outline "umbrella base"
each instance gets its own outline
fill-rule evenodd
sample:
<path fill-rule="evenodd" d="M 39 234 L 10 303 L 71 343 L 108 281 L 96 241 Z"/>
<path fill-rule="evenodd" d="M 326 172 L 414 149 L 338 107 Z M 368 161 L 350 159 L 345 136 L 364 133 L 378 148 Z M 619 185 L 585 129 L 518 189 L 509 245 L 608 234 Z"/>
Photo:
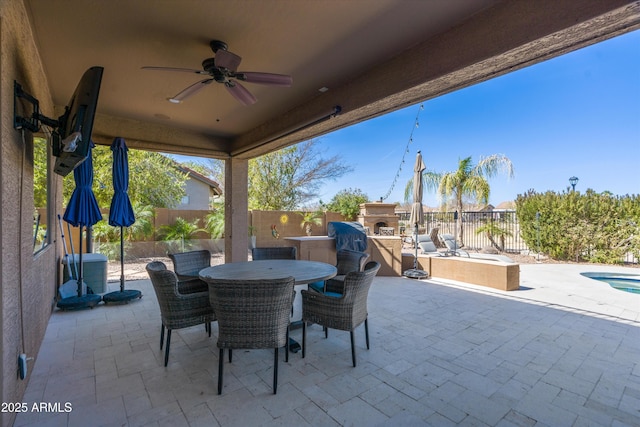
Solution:
<path fill-rule="evenodd" d="M 60 299 L 57 304 L 57 307 L 62 310 L 76 310 L 88 308 L 92 308 L 99 304 L 102 299 L 101 295 L 95 294 L 87 294 L 80 297 L 76 296 Z"/>
<path fill-rule="evenodd" d="M 425 271 L 417 269 L 409 269 L 402 274 L 406 277 L 414 279 L 425 279 L 429 278 L 429 273 Z"/>
<path fill-rule="evenodd" d="M 142 297 L 141 291 L 137 290 L 124 290 L 120 291 L 116 291 L 112 292 L 106 294 L 102 297 L 105 304 L 112 303 L 127 303 L 132 300 L 137 299 L 141 299 Z"/>

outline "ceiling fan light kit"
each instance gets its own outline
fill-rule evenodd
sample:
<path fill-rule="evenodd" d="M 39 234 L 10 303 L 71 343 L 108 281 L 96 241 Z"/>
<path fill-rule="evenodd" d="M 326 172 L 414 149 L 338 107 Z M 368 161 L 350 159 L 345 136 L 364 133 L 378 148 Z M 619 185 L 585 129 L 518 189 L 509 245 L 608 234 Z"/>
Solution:
<path fill-rule="evenodd" d="M 202 63 L 203 70 L 184 68 L 148 66 L 142 67 L 143 70 L 185 72 L 208 76 L 208 77 L 191 85 L 167 100 L 172 103 L 178 104 L 197 93 L 210 83 L 215 82 L 224 84 L 228 91 L 237 101 L 246 106 L 254 104 L 257 100 L 255 96 L 238 81 L 280 87 L 290 87 L 293 81 L 291 76 L 271 73 L 236 71 L 243 58 L 227 50 L 227 44 L 218 40 L 210 41 L 210 46 L 215 55 L 214 57 L 205 59 Z"/>

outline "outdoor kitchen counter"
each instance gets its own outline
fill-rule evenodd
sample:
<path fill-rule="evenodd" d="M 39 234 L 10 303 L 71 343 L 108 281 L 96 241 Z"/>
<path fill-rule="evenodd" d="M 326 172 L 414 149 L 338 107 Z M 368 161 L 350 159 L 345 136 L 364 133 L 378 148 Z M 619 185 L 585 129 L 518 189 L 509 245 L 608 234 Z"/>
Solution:
<path fill-rule="evenodd" d="M 336 256 L 335 239 L 327 236 L 302 236 L 298 237 L 288 237 L 283 239 L 291 243 L 291 246 L 295 246 L 296 248 L 299 260 L 319 261 L 335 265 L 337 257 Z"/>
<path fill-rule="evenodd" d="M 368 243 L 366 252 L 370 254 L 369 261 L 376 261 L 380 263 L 381 267 L 378 273 L 379 276 L 401 276 L 402 272 L 402 239 L 398 236 L 368 236 Z M 299 237 L 288 237 L 284 239 L 297 248 L 298 259 L 324 262 L 332 264 L 336 264 L 336 258 L 335 239 L 327 236 L 301 236 Z"/>

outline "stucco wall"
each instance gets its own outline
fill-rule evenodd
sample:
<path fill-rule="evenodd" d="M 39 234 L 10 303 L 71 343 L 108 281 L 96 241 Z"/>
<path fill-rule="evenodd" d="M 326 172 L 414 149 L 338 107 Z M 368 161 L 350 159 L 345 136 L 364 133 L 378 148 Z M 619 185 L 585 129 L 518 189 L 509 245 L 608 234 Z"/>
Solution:
<path fill-rule="evenodd" d="M 0 324 L 2 335 L 0 346 L 2 379 L 0 385 L 1 402 L 21 402 L 28 381 L 19 380 L 17 373 L 19 353 L 25 353 L 30 357 L 36 357 L 51 313 L 57 284 L 56 265 L 59 250 L 55 242 L 35 256 L 32 252 L 33 212 L 33 145 L 30 133 L 17 131 L 13 127 L 14 106 L 13 102 L 14 80 L 19 82 L 25 90 L 39 100 L 41 112 L 46 116 L 54 117 L 53 106 L 47 83 L 33 38 L 26 11 L 21 0 L 3 0 L 0 4 L 0 115 L 1 119 L 0 138 L 0 173 L 1 177 L 0 200 L 0 238 L 1 242 L 0 271 Z M 61 195 L 61 179 L 55 178 L 51 204 L 58 206 Z M 2 427 L 13 423 L 16 414 L 0 412 Z M 28 368 L 33 368 L 35 361 L 31 361 Z"/>
<path fill-rule="evenodd" d="M 249 223 L 253 228 L 254 235 L 256 236 L 256 242 L 258 247 L 291 246 L 291 243 L 284 240 L 288 237 L 305 236 L 305 231 L 301 226 L 303 216 L 299 212 L 287 211 L 266 211 L 254 210 L 250 212 Z M 322 223 L 319 225 L 312 225 L 312 236 L 327 236 L 327 223 L 333 221 L 343 221 L 344 219 L 340 214 L 332 212 L 324 212 L 320 218 Z M 275 232 L 273 229 L 275 225 Z"/>
<path fill-rule="evenodd" d="M 186 195 L 190 198 L 187 204 L 180 203 L 175 209 L 207 210 L 209 209 L 210 187 L 205 183 L 192 179 L 187 179 L 185 186 Z"/>

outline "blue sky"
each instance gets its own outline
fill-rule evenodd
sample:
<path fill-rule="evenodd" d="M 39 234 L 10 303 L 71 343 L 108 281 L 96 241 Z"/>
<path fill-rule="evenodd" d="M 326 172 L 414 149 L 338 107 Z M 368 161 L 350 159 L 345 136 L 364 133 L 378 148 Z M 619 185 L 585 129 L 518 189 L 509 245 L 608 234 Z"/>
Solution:
<path fill-rule="evenodd" d="M 326 157 L 337 155 L 353 166 L 353 171 L 335 181 L 326 182 L 321 188 L 319 199 L 327 203 L 338 191 L 349 188 L 359 188 L 373 200 L 378 200 L 389 192 L 397 175 L 396 183 L 385 202 L 404 202 L 404 188 L 411 178 L 416 152 L 421 149 L 428 171 L 445 172 L 456 170 L 459 159 L 471 156 L 474 164 L 483 156 L 502 153 L 512 160 L 516 177 L 510 180 L 501 175 L 490 180 L 491 190 L 490 203 L 497 205 L 502 202 L 513 200 L 531 188 L 540 193 L 549 190 L 560 192 L 570 187 L 568 178 L 578 176 L 577 192 L 590 188 L 598 192 L 609 191 L 617 195 L 640 194 L 640 31 L 635 31 L 467 88 L 422 103 L 424 108 L 419 114 L 419 127 L 414 127 L 420 103 L 392 113 L 319 137 L 319 148 Z M 436 194 L 424 192 L 424 204 L 435 207 L 439 204 Z M 413 130 L 413 137 L 400 172 L 399 168 Z M 180 161 L 198 160 L 182 156 L 174 156 Z"/>
<path fill-rule="evenodd" d="M 516 178 L 509 180 L 504 175 L 492 179 L 490 203 L 497 205 L 531 189 L 541 192 L 549 190 L 562 191 L 569 187 L 569 176 L 580 178 L 575 190 L 583 191 L 590 188 L 598 192 L 608 190 L 615 194 L 640 194 L 640 31 L 635 31 L 533 66 L 424 102 L 408 153 L 394 189 L 385 202 L 404 201 L 404 187 L 411 178 L 417 150 L 421 149 L 427 169 L 442 172 L 456 170 L 459 159 L 471 156 L 475 164 L 482 155 L 503 154 L 512 160 Z M 359 188 L 374 201 L 386 195 L 396 176 L 419 110 L 417 105 L 319 137 L 320 146 L 326 156 L 337 154 L 353 165 L 353 172 L 336 181 L 328 182 L 322 187 L 320 198 L 327 203 L 337 191 L 347 188 Z M 424 192 L 424 203 L 430 206 L 438 206 L 437 195 Z"/>

